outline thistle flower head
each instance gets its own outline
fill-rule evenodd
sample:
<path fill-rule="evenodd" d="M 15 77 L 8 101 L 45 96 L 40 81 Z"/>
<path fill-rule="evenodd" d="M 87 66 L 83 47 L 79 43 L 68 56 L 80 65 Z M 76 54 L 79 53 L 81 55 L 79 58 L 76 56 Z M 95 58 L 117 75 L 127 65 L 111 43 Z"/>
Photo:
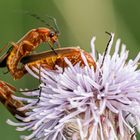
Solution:
<path fill-rule="evenodd" d="M 22 101 L 28 103 L 23 107 L 18 110 L 28 110 L 25 117 L 15 116 L 22 122 L 18 123 L 15 123 L 9 120 L 8 121 L 9 124 L 16 126 L 18 131 L 22 131 L 27 130 L 31 131 L 31 134 L 27 136 L 22 136 L 23 139 L 28 140 L 32 139 L 37 140 L 114 140 L 135 139 L 135 128 L 140 128 L 140 71 L 138 68 L 138 62 L 140 58 L 140 52 L 134 60 L 127 60 L 128 56 L 128 52 L 125 45 L 123 43 L 120 48 L 120 39 L 117 40 L 114 51 L 113 55 L 110 54 L 113 42 L 114 34 L 112 34 L 112 38 L 109 44 L 107 51 L 102 54 L 98 54 L 97 61 L 95 55 L 95 51 L 94 44 L 95 38 L 92 39 L 91 43 L 92 51 L 92 55 L 96 63 L 96 70 L 88 65 L 86 58 L 82 52 L 81 53 L 85 66 L 83 67 L 80 66 L 80 62 L 73 66 L 69 60 L 66 57 L 65 60 L 68 65 L 68 67 L 63 70 L 61 67 L 57 67 L 58 69 L 54 71 L 43 69 L 44 68 L 34 67 L 32 70 L 27 67 L 28 72 L 38 79 L 42 78 L 41 79 L 40 90 L 30 92 L 26 93 L 22 93 L 28 97 L 12 97 Z M 37 104 L 39 92 L 41 93 L 39 101 Z M 38 72 L 40 74 L 38 77 Z"/>

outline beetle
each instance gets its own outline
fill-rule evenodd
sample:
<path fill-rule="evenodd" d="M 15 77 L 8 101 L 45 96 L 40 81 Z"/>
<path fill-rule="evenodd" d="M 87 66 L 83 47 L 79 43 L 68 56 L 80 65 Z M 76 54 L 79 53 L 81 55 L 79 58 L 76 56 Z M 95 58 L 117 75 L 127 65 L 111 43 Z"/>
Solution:
<path fill-rule="evenodd" d="M 52 50 L 54 50 L 52 45 L 56 43 L 59 48 L 58 37 L 59 33 L 51 29 L 45 27 L 41 27 L 39 28 L 30 30 L 27 34 L 26 34 L 16 43 L 13 42 L 11 43 L 12 45 L 7 52 L 7 53 L 0 58 L 0 67 L 7 67 L 9 71 L 15 80 L 16 79 L 20 79 L 26 72 L 25 68 L 23 67 L 19 67 L 19 63 L 21 58 L 29 54 L 35 49 L 43 42 L 48 42 Z M 56 52 L 54 51 L 53 51 L 54 53 Z"/>
<path fill-rule="evenodd" d="M 56 56 L 53 51 L 48 51 L 40 53 L 28 55 L 22 58 L 20 61 L 23 65 L 27 65 L 31 70 L 34 67 L 38 66 L 38 65 L 44 68 L 46 68 L 50 70 L 57 70 L 56 65 L 63 68 L 63 69 L 68 66 L 66 62 L 65 63 L 65 58 L 67 58 L 72 64 L 73 65 L 80 63 L 81 66 L 83 66 L 85 65 L 81 55 L 81 51 L 84 54 L 87 60 L 89 66 L 93 66 L 95 70 L 96 69 L 96 65 L 95 61 L 94 61 L 92 56 L 87 52 L 83 50 L 78 47 L 68 47 L 64 48 L 61 48 L 55 49 L 55 51 L 57 54 Z"/>
<path fill-rule="evenodd" d="M 0 100 L 3 105 L 8 109 L 10 113 L 14 116 L 17 114 L 20 116 L 24 117 L 25 115 L 25 111 L 21 111 L 17 109 L 24 106 L 24 103 L 18 100 L 13 98 L 12 95 L 15 95 L 13 94 L 17 91 L 16 88 L 9 84 L 5 82 L 0 80 Z"/>

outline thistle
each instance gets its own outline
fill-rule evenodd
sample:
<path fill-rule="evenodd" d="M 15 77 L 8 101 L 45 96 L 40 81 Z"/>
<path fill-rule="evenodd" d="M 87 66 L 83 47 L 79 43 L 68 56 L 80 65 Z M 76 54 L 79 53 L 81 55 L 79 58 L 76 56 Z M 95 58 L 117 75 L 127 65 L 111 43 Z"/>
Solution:
<path fill-rule="evenodd" d="M 19 108 L 19 110 L 23 111 L 27 110 L 26 117 L 16 116 L 21 122 L 16 123 L 10 120 L 6 121 L 11 125 L 16 126 L 18 131 L 24 131 L 26 130 L 31 131 L 31 134 L 27 136 L 21 136 L 22 139 L 28 140 L 32 139 L 37 140 L 125 140 L 136 139 L 135 135 L 135 131 L 140 129 L 140 71 L 138 68 L 138 62 L 140 58 L 140 52 L 134 60 L 127 60 L 128 56 L 128 52 L 125 45 L 123 43 L 120 47 L 120 39 L 117 39 L 113 55 L 110 54 L 111 49 L 113 44 L 114 34 L 111 34 L 112 37 L 108 45 L 107 50 L 103 54 L 99 54 L 95 58 L 95 50 L 94 45 L 95 37 L 92 38 L 91 44 L 92 52 L 91 54 L 94 59 L 96 63 L 96 71 L 93 66 L 89 66 L 85 56 L 81 51 L 82 58 L 85 64 L 84 68 L 80 66 L 80 62 L 73 66 L 69 60 L 65 57 L 65 61 L 69 66 L 63 70 L 63 68 L 59 67 L 54 71 L 49 70 L 38 67 L 34 67 L 33 71 L 27 67 L 26 68 L 29 73 L 36 78 L 41 79 L 40 89 L 38 90 L 26 93 L 27 92 L 23 93 L 24 97 L 19 97 L 13 96 L 13 98 L 27 103 L 24 107 Z M 41 93 L 40 95 L 39 102 L 38 100 L 39 93 Z"/>

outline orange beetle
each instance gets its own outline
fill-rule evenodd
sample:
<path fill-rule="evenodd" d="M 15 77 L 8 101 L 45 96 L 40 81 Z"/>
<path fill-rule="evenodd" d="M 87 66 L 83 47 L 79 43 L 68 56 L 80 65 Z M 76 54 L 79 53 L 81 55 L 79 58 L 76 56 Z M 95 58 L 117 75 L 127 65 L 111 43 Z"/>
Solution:
<path fill-rule="evenodd" d="M 16 79 L 20 79 L 26 72 L 25 68 L 23 67 L 19 67 L 19 63 L 21 58 L 29 54 L 35 49 L 43 42 L 45 42 L 49 43 L 50 46 L 53 51 L 53 44 L 55 44 L 56 43 L 59 48 L 58 37 L 58 32 L 55 31 L 55 30 L 43 27 L 41 27 L 39 28 L 30 30 L 25 36 L 16 43 L 11 43 L 12 45 L 7 52 L 7 53 L 0 58 L 0 67 L 7 67 L 9 71 L 15 80 Z M 54 52 L 55 54 L 55 51 Z"/>
<path fill-rule="evenodd" d="M 94 69 L 96 69 L 96 65 L 94 59 L 93 61 L 93 57 L 90 54 L 83 50 L 82 50 L 78 47 L 69 47 L 65 48 L 61 48 L 55 49 L 55 51 L 57 54 L 57 55 L 52 51 L 48 51 L 36 54 L 29 55 L 22 58 L 20 62 L 25 65 L 29 65 L 28 66 L 31 70 L 33 66 L 34 67 L 35 67 L 39 65 L 42 67 L 52 70 L 55 70 L 56 68 L 55 66 L 57 65 L 63 68 L 65 68 L 67 65 L 64 59 L 66 57 L 72 64 L 73 65 L 77 64 L 79 61 L 81 66 L 85 65 L 84 64 L 81 54 L 82 51 L 85 56 L 89 65 L 94 67 Z"/>
<path fill-rule="evenodd" d="M 21 116 L 25 116 L 25 111 L 20 111 L 17 109 L 24 106 L 24 105 L 23 103 L 11 97 L 13 96 L 16 91 L 16 88 L 7 83 L 0 80 L 0 100 L 3 104 L 9 111 L 11 114 L 15 116 L 17 114 Z"/>

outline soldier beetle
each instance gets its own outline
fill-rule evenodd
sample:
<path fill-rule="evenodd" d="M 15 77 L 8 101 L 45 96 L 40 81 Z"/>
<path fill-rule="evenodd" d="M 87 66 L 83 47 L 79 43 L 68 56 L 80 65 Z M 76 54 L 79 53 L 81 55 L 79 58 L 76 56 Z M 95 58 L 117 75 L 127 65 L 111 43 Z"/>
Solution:
<path fill-rule="evenodd" d="M 7 67 L 9 71 L 15 80 L 16 79 L 20 79 L 26 72 L 25 68 L 23 67 L 19 67 L 19 63 L 21 58 L 27 55 L 33 51 L 35 49 L 43 42 L 48 42 L 52 50 L 53 50 L 53 44 L 58 44 L 58 36 L 57 32 L 54 31 L 48 28 L 43 27 L 39 27 L 41 28 L 33 29 L 30 31 L 21 39 L 16 43 L 11 43 L 12 45 L 4 56 L 1 57 L 0 62 L 0 67 Z"/>
<path fill-rule="evenodd" d="M 96 69 L 96 65 L 95 62 L 90 54 L 83 50 L 82 50 L 78 47 L 69 47 L 65 48 L 61 48 L 55 49 L 55 51 L 57 54 L 57 55 L 52 51 L 48 51 L 36 54 L 28 55 L 22 58 L 20 62 L 25 65 L 27 65 L 31 70 L 33 66 L 34 67 L 38 66 L 38 65 L 44 68 L 46 68 L 50 70 L 56 70 L 56 65 L 63 68 L 67 67 L 67 65 L 64 59 L 66 57 L 72 64 L 73 65 L 77 64 L 79 61 L 81 66 L 85 65 L 84 64 L 81 54 L 82 51 L 85 56 L 89 65 L 94 67 L 94 69 Z"/>
<path fill-rule="evenodd" d="M 23 103 L 11 97 L 13 96 L 16 91 L 16 88 L 7 83 L 0 80 L 0 100 L 4 106 L 8 109 L 11 114 L 15 116 L 17 114 L 21 116 L 25 116 L 25 111 L 20 111 L 17 109 L 24 106 L 24 105 Z"/>

